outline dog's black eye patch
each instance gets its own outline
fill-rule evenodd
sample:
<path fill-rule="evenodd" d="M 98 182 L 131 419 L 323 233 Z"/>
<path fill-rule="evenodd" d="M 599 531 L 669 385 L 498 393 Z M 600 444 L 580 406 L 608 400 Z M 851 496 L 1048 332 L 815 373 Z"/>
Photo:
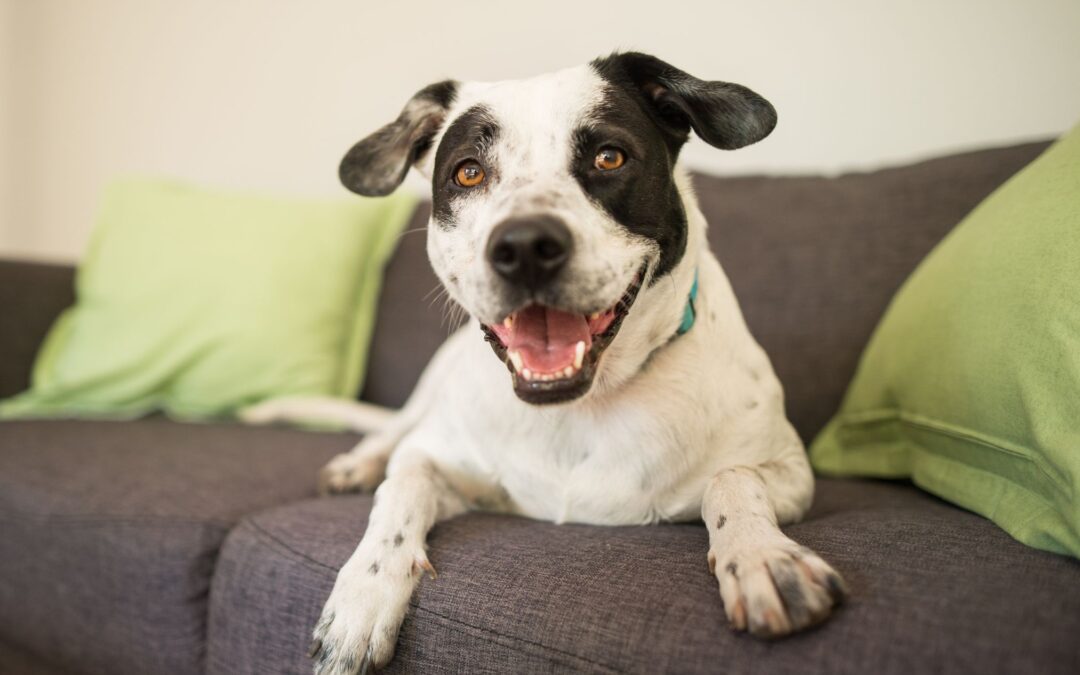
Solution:
<path fill-rule="evenodd" d="M 724 82 L 700 80 L 648 54 L 622 53 L 592 61 L 591 66 L 607 85 L 604 97 L 575 135 L 572 171 L 589 197 L 629 231 L 654 240 L 660 249 L 660 258 L 652 281 L 669 272 L 684 256 L 687 240 L 686 214 L 672 174 L 680 150 L 692 130 L 705 141 L 718 148 L 733 149 L 759 141 L 771 132 L 776 122 L 776 112 L 766 100 L 743 86 Z M 608 176 L 584 168 L 592 161 L 595 146 L 605 135 L 631 138 L 637 146 L 624 167 Z"/>
<path fill-rule="evenodd" d="M 497 168 L 491 165 L 491 150 L 499 134 L 499 127 L 490 110 L 484 105 L 474 105 L 456 118 L 447 128 L 436 151 L 432 176 L 433 212 L 436 222 L 446 228 L 455 225 L 454 202 L 466 193 L 465 189 L 456 184 L 453 173 L 466 160 L 475 161 L 482 167 L 488 183 L 497 175 Z"/>
<path fill-rule="evenodd" d="M 681 199 L 674 181 L 673 168 L 681 142 L 659 128 L 643 103 L 623 89 L 612 86 L 605 92 L 602 100 L 590 113 L 582 126 L 574 132 L 571 172 L 589 198 L 629 232 L 654 240 L 661 255 L 652 276 L 652 283 L 672 270 L 685 253 L 687 238 L 687 222 Z M 626 154 L 624 163 L 617 171 L 600 171 L 594 166 L 597 152 L 609 146 L 617 147 Z"/>

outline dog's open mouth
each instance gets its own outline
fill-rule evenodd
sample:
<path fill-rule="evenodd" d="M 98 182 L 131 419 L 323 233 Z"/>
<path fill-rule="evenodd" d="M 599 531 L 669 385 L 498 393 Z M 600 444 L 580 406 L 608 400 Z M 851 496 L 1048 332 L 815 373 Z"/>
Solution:
<path fill-rule="evenodd" d="M 571 400 L 585 394 L 590 387 L 602 353 L 613 340 L 639 291 L 643 274 L 639 274 L 617 302 L 607 310 L 586 315 L 573 313 L 538 304 L 531 304 L 514 312 L 498 325 L 481 325 L 487 340 L 512 373 L 515 392 L 522 400 L 533 404 L 555 403 Z"/>

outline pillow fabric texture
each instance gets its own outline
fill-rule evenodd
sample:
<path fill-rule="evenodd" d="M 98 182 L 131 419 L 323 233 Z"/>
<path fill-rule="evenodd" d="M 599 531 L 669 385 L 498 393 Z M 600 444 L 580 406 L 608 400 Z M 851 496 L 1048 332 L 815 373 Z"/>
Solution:
<path fill-rule="evenodd" d="M 811 460 L 816 469 L 827 474 L 906 478 L 932 493 L 993 520 L 1020 541 L 1037 548 L 1080 557 L 1080 130 L 1078 126 L 984 201 L 952 231 L 922 263 L 896 295 L 868 345 L 839 412 L 811 445 Z"/>
<path fill-rule="evenodd" d="M 216 191 L 163 180 L 129 179 L 107 188 L 99 222 L 76 279 L 77 302 L 56 321 L 37 357 L 30 390 L 0 404 L 0 418 L 51 417 L 130 418 L 161 410 L 176 418 L 192 420 L 227 416 L 244 405 L 282 395 L 323 395 L 355 398 L 362 379 L 384 265 L 416 202 L 407 193 L 386 198 L 325 201 L 276 198 Z"/>

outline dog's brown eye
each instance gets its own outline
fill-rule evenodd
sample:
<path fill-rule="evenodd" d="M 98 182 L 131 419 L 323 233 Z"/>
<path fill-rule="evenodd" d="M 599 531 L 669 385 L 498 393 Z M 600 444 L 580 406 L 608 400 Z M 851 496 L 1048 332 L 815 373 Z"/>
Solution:
<path fill-rule="evenodd" d="M 625 162 L 625 156 L 623 152 L 616 148 L 606 147 L 600 149 L 595 158 L 594 162 L 594 166 L 601 171 L 610 171 L 620 168 Z"/>
<path fill-rule="evenodd" d="M 474 161 L 465 161 L 458 168 L 455 175 L 455 181 L 457 185 L 468 188 L 477 186 L 483 182 L 485 178 L 485 173 L 480 164 Z"/>

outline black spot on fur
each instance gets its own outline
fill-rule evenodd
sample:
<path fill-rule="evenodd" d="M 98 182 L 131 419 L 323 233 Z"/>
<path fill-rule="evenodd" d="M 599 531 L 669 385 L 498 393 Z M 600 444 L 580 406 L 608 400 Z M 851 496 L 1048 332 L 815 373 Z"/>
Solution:
<path fill-rule="evenodd" d="M 757 408 L 759 404 L 759 403 L 756 399 L 752 399 L 747 402 L 746 407 L 751 410 Z"/>
<path fill-rule="evenodd" d="M 400 547 L 404 540 L 402 532 L 398 532 L 394 537 L 393 543 L 395 547 Z"/>
<path fill-rule="evenodd" d="M 738 570 L 736 562 L 730 562 L 725 568 L 728 573 L 737 579 L 738 577 Z"/>
<path fill-rule="evenodd" d="M 455 224 L 453 206 L 456 201 L 466 195 L 481 191 L 496 177 L 497 169 L 490 161 L 489 152 L 499 133 L 499 127 L 488 108 L 482 105 L 471 106 L 448 125 L 436 151 L 432 175 L 433 214 L 437 223 L 444 227 L 451 227 Z M 473 188 L 463 188 L 454 183 L 454 175 L 460 164 L 467 160 L 477 161 L 483 168 L 486 174 L 485 182 Z"/>
<path fill-rule="evenodd" d="M 334 652 L 332 645 L 327 645 L 322 645 L 322 650 L 318 657 L 318 665 L 320 669 L 326 666 L 326 665 L 331 659 Z"/>
<path fill-rule="evenodd" d="M 721 514 L 718 519 L 716 525 L 717 529 L 720 529 L 724 527 L 727 521 L 726 515 Z"/>
<path fill-rule="evenodd" d="M 370 574 L 375 575 L 379 573 L 380 567 L 378 561 L 374 561 L 371 565 L 368 570 Z"/>
<path fill-rule="evenodd" d="M 357 664 L 356 655 L 351 653 L 344 658 L 343 666 L 344 672 L 349 673 L 355 672 L 357 668 Z"/>

